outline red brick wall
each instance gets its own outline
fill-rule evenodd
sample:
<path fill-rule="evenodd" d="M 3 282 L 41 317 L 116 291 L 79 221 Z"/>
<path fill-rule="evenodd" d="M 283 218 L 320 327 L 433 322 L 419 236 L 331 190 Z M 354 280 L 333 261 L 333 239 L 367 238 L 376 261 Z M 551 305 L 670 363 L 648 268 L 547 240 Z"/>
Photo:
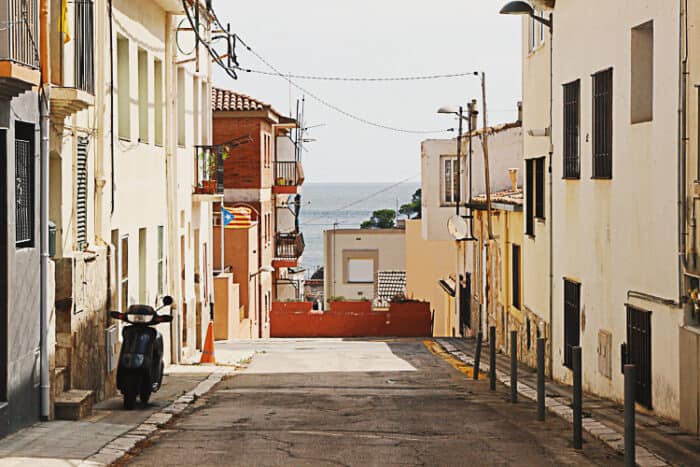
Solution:
<path fill-rule="evenodd" d="M 263 118 L 254 117 L 236 118 L 220 116 L 215 115 L 213 121 L 213 144 L 219 144 L 224 143 L 238 137 L 250 135 L 253 141 L 240 146 L 232 150 L 229 157 L 224 163 L 224 188 L 252 189 L 271 188 L 273 179 L 273 164 L 265 162 L 264 146 L 265 135 L 270 135 L 272 128 L 271 124 Z M 273 151 L 273 142 L 271 142 L 269 152 Z M 270 157 L 270 162 L 274 158 Z"/>
<path fill-rule="evenodd" d="M 431 315 L 429 303 L 425 303 L 406 309 L 393 308 L 388 311 L 372 311 L 367 309 L 367 304 L 363 302 L 354 302 L 356 310 L 349 304 L 342 307 L 342 311 L 313 312 L 308 310 L 309 305 L 292 306 L 282 302 L 274 302 L 271 314 L 271 337 L 299 338 L 304 337 L 428 337 L 432 335 Z"/>

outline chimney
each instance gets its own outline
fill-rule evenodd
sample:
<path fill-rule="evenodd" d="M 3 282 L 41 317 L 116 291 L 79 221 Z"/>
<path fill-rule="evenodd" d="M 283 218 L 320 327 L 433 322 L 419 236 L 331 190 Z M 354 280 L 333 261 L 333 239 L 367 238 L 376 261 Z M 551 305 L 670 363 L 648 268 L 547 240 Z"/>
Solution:
<path fill-rule="evenodd" d="M 517 191 L 518 187 L 517 185 L 518 173 L 518 168 L 509 168 L 508 171 L 512 187 L 512 191 Z"/>
<path fill-rule="evenodd" d="M 522 101 L 518 101 L 517 104 L 517 120 L 518 122 L 522 122 L 522 109 L 523 109 L 522 105 Z"/>

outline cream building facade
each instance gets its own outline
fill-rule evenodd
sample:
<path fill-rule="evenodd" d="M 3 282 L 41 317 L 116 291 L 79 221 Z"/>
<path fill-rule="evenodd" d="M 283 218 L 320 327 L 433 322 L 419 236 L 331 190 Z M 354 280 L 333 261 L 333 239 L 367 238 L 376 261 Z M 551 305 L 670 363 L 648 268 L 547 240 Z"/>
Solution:
<path fill-rule="evenodd" d="M 348 300 L 374 300 L 377 285 L 376 281 L 377 273 L 381 271 L 406 271 L 405 230 L 398 229 L 336 229 L 324 231 L 324 295 L 327 310 L 328 299 L 342 297 Z"/>
<path fill-rule="evenodd" d="M 554 155 L 552 161 L 553 197 L 553 318 L 551 324 L 553 342 L 553 375 L 557 380 L 571 381 L 571 346 L 582 346 L 584 390 L 619 401 L 623 398 L 623 378 L 619 364 L 624 359 L 638 365 L 637 402 L 660 415 L 679 419 L 681 405 L 679 331 L 685 323 L 686 284 L 678 252 L 683 246 L 681 230 L 684 214 L 678 203 L 684 199 L 682 191 L 679 114 L 680 64 L 683 48 L 679 40 L 685 28 L 679 2 L 657 0 L 640 3 L 632 0 L 617 2 L 572 0 L 557 2 L 554 9 L 553 116 Z"/>

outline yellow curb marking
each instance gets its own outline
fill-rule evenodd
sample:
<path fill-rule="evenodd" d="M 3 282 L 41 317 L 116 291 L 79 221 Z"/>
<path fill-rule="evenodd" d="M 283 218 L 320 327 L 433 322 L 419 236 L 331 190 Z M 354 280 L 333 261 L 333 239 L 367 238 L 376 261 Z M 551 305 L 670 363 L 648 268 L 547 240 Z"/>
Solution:
<path fill-rule="evenodd" d="M 471 366 L 466 364 L 445 351 L 437 342 L 430 340 L 424 340 L 423 343 L 430 352 L 435 355 L 440 357 L 446 361 L 457 370 L 464 374 L 470 378 L 473 378 L 474 372 L 474 368 Z M 485 373 L 480 371 L 480 379 L 487 376 Z"/>

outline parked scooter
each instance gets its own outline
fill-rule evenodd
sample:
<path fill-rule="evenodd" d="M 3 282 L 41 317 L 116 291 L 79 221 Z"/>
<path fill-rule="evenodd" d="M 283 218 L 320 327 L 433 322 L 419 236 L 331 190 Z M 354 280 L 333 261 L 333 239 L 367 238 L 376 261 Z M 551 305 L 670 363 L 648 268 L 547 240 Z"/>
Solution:
<path fill-rule="evenodd" d="M 147 305 L 131 305 L 126 313 L 111 311 L 110 317 L 132 324 L 122 329 L 123 341 L 119 358 L 117 373 L 117 386 L 123 395 L 124 407 L 127 411 L 133 409 L 138 395 L 142 403 L 147 404 L 152 393 L 158 391 L 162 382 L 164 368 L 163 355 L 163 339 L 161 334 L 157 329 L 150 327 L 162 323 L 171 323 L 173 318 L 171 315 L 157 315 L 159 310 L 174 303 L 172 297 L 165 296 L 160 307 L 156 309 Z"/>

